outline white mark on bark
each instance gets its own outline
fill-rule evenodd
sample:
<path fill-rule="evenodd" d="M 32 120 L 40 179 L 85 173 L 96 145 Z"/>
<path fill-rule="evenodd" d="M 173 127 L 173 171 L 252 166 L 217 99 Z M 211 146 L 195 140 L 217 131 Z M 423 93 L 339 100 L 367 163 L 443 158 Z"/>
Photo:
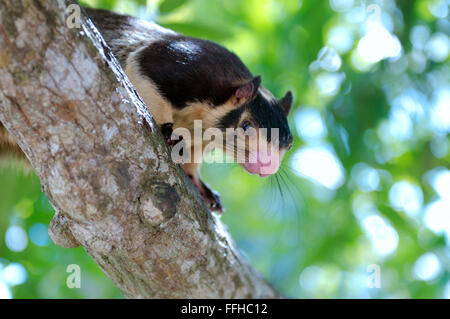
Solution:
<path fill-rule="evenodd" d="M 3 86 L 3 90 L 2 88 L 3 93 L 9 96 L 14 97 L 16 96 L 16 91 L 14 81 L 12 75 L 6 70 L 4 70 L 0 68 L 0 77 L 2 80 Z"/>
<path fill-rule="evenodd" d="M 51 136 L 50 139 L 50 151 L 52 156 L 54 156 L 59 150 L 60 149 L 59 144 L 59 140 L 57 136 Z"/>
<path fill-rule="evenodd" d="M 161 224 L 165 221 L 165 218 L 163 214 L 159 209 L 155 207 L 151 199 L 147 198 L 141 203 L 142 215 L 149 224 L 155 227 Z"/>
<path fill-rule="evenodd" d="M 49 76 L 46 80 L 50 88 L 56 91 L 60 91 L 70 99 L 75 100 L 83 100 L 86 96 L 84 89 L 79 76 L 75 71 L 65 56 L 58 52 L 56 52 L 50 48 L 46 50 L 45 59 L 45 65 L 46 69 L 50 70 Z"/>
<path fill-rule="evenodd" d="M 86 51 L 86 47 L 84 45 L 79 48 L 75 48 L 75 49 L 72 55 L 72 62 L 75 67 L 82 76 L 83 81 L 82 84 L 84 88 L 88 89 L 96 82 L 99 71 L 97 64 L 93 60 L 88 58 Z"/>
<path fill-rule="evenodd" d="M 15 25 L 17 29 L 18 35 L 17 39 L 16 40 L 16 44 L 18 48 L 24 48 L 27 38 L 26 26 L 26 22 L 24 19 L 20 18 L 15 21 Z"/>
<path fill-rule="evenodd" d="M 70 191 L 70 189 L 66 188 L 66 183 L 65 183 L 63 175 L 61 173 L 63 172 L 63 168 L 59 162 L 56 162 L 54 166 L 50 169 L 49 180 L 50 182 L 53 186 L 53 194 L 56 195 L 63 195 Z"/>
<path fill-rule="evenodd" d="M 118 130 L 116 126 L 107 127 L 109 126 L 106 124 L 105 123 L 102 127 L 104 135 L 105 140 L 106 142 L 110 142 L 118 133 Z"/>
<path fill-rule="evenodd" d="M 76 137 L 72 125 L 63 123 L 64 122 L 61 122 L 55 125 L 49 125 L 46 129 L 48 136 L 52 136 L 59 137 L 57 141 L 55 141 L 67 147 L 69 147 L 74 144 L 75 144 L 75 139 Z"/>

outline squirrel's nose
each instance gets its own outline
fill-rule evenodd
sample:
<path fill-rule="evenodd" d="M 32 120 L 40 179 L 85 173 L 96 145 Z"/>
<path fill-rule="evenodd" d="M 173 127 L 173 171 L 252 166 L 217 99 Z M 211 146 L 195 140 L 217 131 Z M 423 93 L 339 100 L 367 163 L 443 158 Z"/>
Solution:
<path fill-rule="evenodd" d="M 262 178 L 263 177 L 269 176 L 274 174 L 278 171 L 280 164 L 280 160 L 279 162 L 278 156 L 272 156 L 268 158 L 266 158 L 260 162 L 259 163 L 259 174 Z"/>
<path fill-rule="evenodd" d="M 257 174 L 262 177 L 270 176 L 274 174 L 278 171 L 280 164 L 279 154 L 273 154 L 269 151 L 264 153 L 256 152 L 250 155 L 248 162 L 240 164 L 250 173 L 253 174 Z"/>

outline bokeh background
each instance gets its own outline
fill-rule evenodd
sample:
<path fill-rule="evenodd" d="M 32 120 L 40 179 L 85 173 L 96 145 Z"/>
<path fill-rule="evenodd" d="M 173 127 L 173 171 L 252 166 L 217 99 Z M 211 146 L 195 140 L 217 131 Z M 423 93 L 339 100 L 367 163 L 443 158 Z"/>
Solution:
<path fill-rule="evenodd" d="M 294 148 L 286 157 L 278 176 L 265 179 L 249 175 L 235 164 L 209 164 L 202 167 L 203 178 L 222 194 L 222 200 L 227 210 L 223 217 L 240 250 L 265 277 L 287 296 L 297 298 L 450 298 L 450 140 L 448 134 L 450 130 L 449 0 L 431 0 L 366 1 L 360 0 L 221 0 L 165 0 L 161 1 L 85 0 L 83 4 L 130 14 L 151 20 L 185 34 L 213 40 L 236 52 L 256 75 L 261 73 L 264 85 L 280 98 L 289 88 L 295 94 L 295 104 L 289 119 L 295 138 Z M 0 298 L 123 298 L 121 294 L 82 249 L 64 249 L 56 246 L 48 239 L 47 228 L 53 214 L 52 206 L 41 192 L 39 181 L 33 172 L 24 172 L 20 163 L 3 160 L 0 169 Z M 66 285 L 68 264 L 81 265 L 81 289 L 69 289 Z"/>

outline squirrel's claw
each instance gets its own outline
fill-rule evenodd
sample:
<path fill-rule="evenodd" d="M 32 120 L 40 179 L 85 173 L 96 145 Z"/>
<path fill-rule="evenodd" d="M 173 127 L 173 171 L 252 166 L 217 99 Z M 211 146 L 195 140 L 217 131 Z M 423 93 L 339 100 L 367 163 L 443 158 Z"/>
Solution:
<path fill-rule="evenodd" d="M 224 213 L 224 209 L 222 205 L 220 200 L 220 196 L 217 192 L 210 189 L 208 185 L 199 179 L 194 177 L 190 175 L 188 175 L 192 180 L 194 184 L 199 190 L 206 203 L 209 207 L 211 211 L 214 211 L 220 214 Z"/>
<path fill-rule="evenodd" d="M 165 123 L 161 125 L 161 132 L 163 135 L 166 141 L 169 146 L 173 146 L 175 143 L 175 141 L 171 139 L 171 136 L 173 132 L 173 123 Z"/>
<path fill-rule="evenodd" d="M 222 213 L 224 212 L 224 209 L 221 203 L 219 193 L 210 189 L 205 183 L 201 182 L 203 185 L 203 191 L 201 191 L 201 193 L 207 203 L 212 211 L 215 211 L 221 214 Z"/>

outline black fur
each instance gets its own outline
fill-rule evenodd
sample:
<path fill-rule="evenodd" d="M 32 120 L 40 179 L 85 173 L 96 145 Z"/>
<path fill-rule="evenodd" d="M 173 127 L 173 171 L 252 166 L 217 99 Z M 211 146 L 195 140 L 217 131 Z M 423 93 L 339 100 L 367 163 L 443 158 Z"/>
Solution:
<path fill-rule="evenodd" d="M 238 124 L 238 122 L 245 108 L 245 104 L 244 106 L 240 107 L 229 112 L 223 117 L 220 120 L 219 118 L 218 127 L 222 129 L 229 128 L 236 128 Z"/>
<path fill-rule="evenodd" d="M 269 101 L 260 94 L 258 94 L 255 98 L 246 105 L 246 107 L 250 114 L 253 121 L 255 121 L 260 128 L 267 128 L 267 140 L 271 142 L 271 132 L 270 128 L 279 128 L 279 146 L 282 148 L 288 147 L 292 142 L 293 138 L 288 125 L 287 118 L 283 110 L 280 106 L 278 101 Z"/>
<path fill-rule="evenodd" d="M 253 100 L 236 109 L 229 112 L 219 121 L 218 126 L 222 128 L 232 127 L 237 128 L 241 115 L 244 110 L 247 110 L 251 118 L 259 128 L 267 128 L 267 140 L 270 141 L 272 137 L 270 128 L 279 128 L 279 145 L 282 149 L 287 147 L 293 142 L 293 137 L 289 128 L 286 116 L 278 101 L 269 101 L 263 97 L 259 92 Z"/>
<path fill-rule="evenodd" d="M 125 68 L 126 60 L 130 53 L 146 45 L 145 40 L 142 40 L 152 35 L 158 34 L 158 30 L 149 30 L 148 26 L 138 23 L 139 19 L 109 11 L 109 10 L 85 8 L 87 14 L 100 31 L 107 44 L 110 46 L 115 56 L 119 61 L 123 68 Z M 120 41 L 122 39 L 126 39 L 126 45 Z"/>
<path fill-rule="evenodd" d="M 153 43 L 140 52 L 138 59 L 142 74 L 146 75 L 154 82 L 165 97 L 177 108 L 183 108 L 188 102 L 203 101 L 209 102 L 213 105 L 221 105 L 229 99 L 238 87 L 253 78 L 252 74 L 236 55 L 219 45 L 209 41 L 178 35 L 171 35 L 164 39 Z"/>

